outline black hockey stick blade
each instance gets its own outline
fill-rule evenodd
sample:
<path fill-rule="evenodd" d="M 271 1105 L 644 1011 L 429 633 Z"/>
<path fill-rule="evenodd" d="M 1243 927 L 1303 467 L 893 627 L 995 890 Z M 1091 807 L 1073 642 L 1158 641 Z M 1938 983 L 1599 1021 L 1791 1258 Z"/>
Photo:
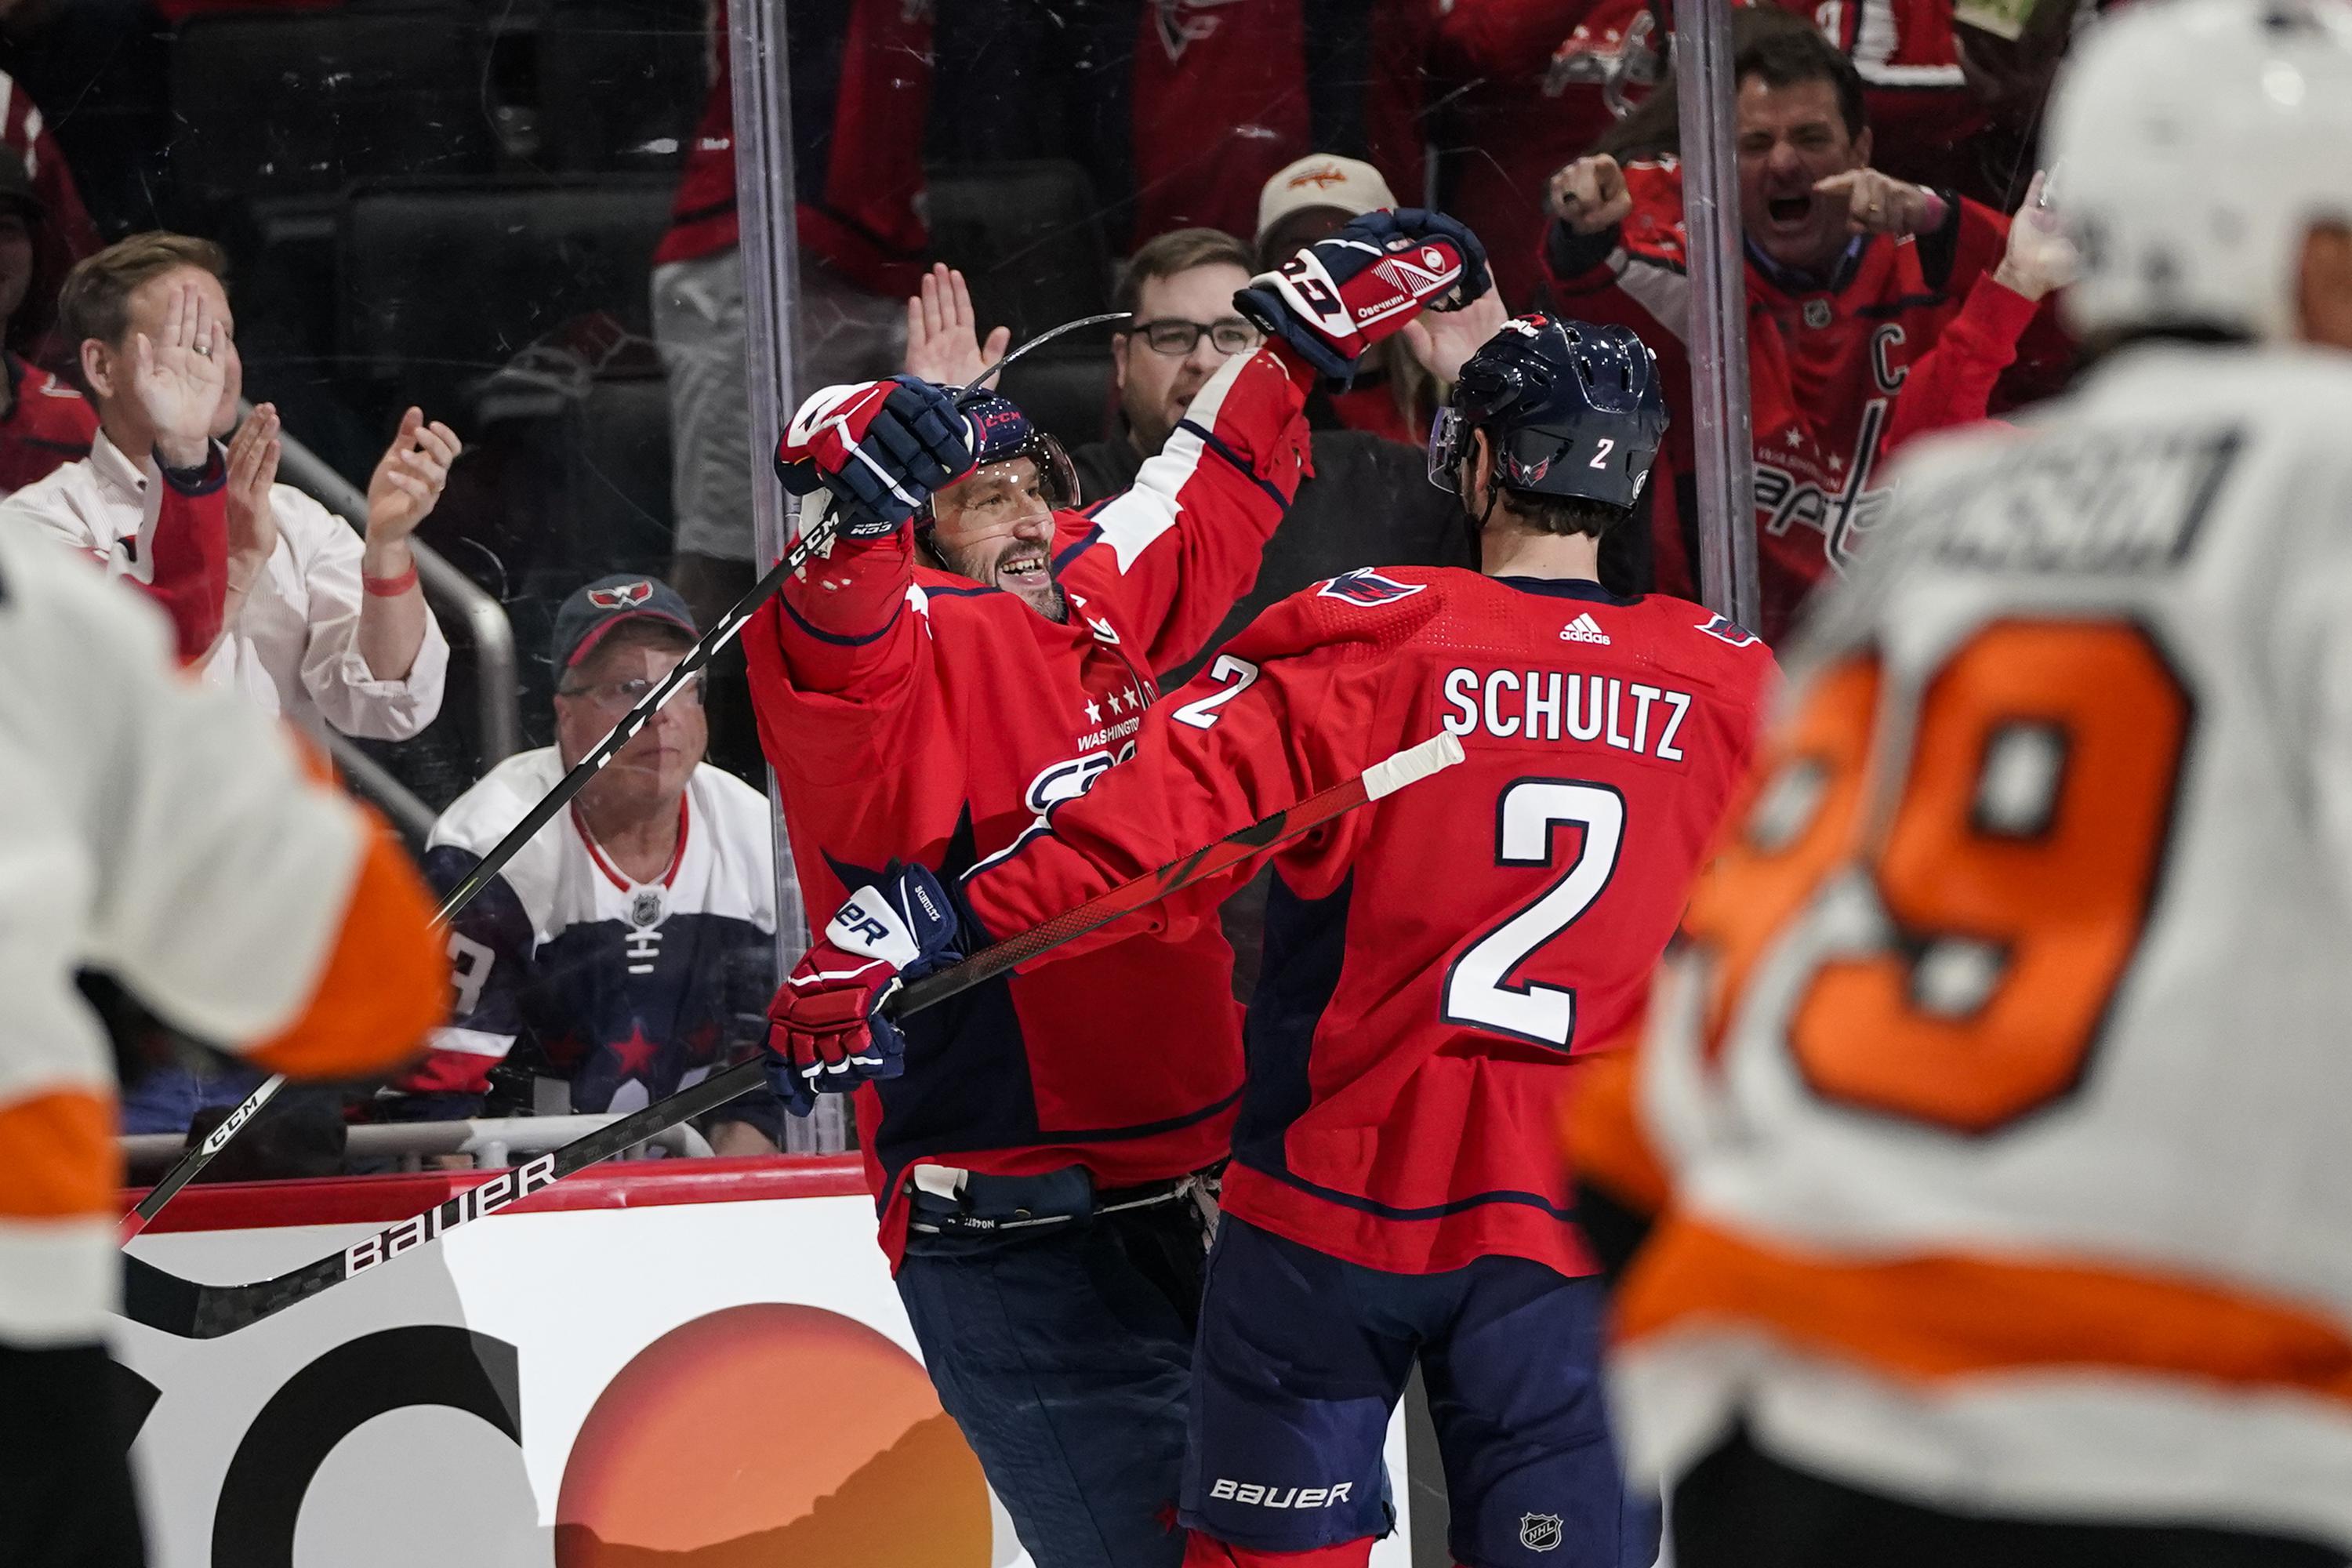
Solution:
<path fill-rule="evenodd" d="M 205 1339 L 233 1332 L 438 1237 L 457 1226 L 507 1208 L 522 1198 L 751 1090 L 763 1079 L 764 1063 L 754 1057 L 569 1143 L 499 1173 L 426 1211 L 277 1278 L 246 1284 L 216 1285 L 187 1280 L 126 1253 L 124 1317 L 182 1338 Z M 1201 849 L 900 990 L 891 1014 L 900 1018 L 932 1006 L 1307 831 L 1464 760 L 1457 738 L 1442 733 Z"/>

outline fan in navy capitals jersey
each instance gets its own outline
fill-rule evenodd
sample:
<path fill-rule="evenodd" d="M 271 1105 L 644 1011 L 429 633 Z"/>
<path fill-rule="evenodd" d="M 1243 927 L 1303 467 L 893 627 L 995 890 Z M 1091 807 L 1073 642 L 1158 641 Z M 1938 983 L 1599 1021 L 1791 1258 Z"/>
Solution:
<path fill-rule="evenodd" d="M 581 793 L 565 816 L 537 835 L 453 921 L 447 939 L 456 994 L 450 1026 L 435 1032 L 426 1059 L 378 1104 L 399 1120 L 478 1114 L 502 1061 L 530 1079 L 530 1109 L 625 1113 L 700 1079 L 759 1033 L 737 1028 L 738 1016 L 756 1016 L 773 982 L 774 881 L 768 803 L 739 780 L 703 762 L 706 735 L 698 683 L 677 694 Z M 684 600 L 658 580 L 619 574 L 578 589 L 558 611 L 553 645 L 557 744 L 510 757 L 455 801 L 435 826 L 425 858 L 427 879 L 445 894 L 683 657 L 697 634 Z M 722 1108 L 709 1135 L 719 1153 L 772 1152 L 778 1140 L 780 1110 L 766 1094 Z"/>
<path fill-rule="evenodd" d="M 1628 1025 L 1678 916 L 1701 853 L 1747 767 L 1774 664 L 1758 639 L 1695 604 L 1661 595 L 1622 600 L 1596 582 L 1599 541 L 1637 499 L 1666 423 L 1654 358 L 1628 330 L 1519 317 L 1470 359 L 1432 442 L 1432 476 L 1462 495 L 1485 569 L 1386 568 L 1349 573 L 1276 605 L 1144 724 L 1136 757 L 967 878 L 971 942 L 1025 928 L 1446 730 L 1469 754 L 1440 782 L 1371 805 L 1276 855 L 1264 979 L 1247 1014 L 1248 1072 L 1197 1352 L 1182 1505 L 1192 1564 L 1360 1565 L 1390 1521 L 1380 1454 L 1390 1410 L 1418 1358 L 1431 1391 L 1453 1512 L 1452 1550 L 1463 1564 L 1648 1563 L 1654 1542 L 1646 1513 L 1623 1500 L 1596 1384 L 1601 1294 L 1548 1127 L 1584 1055 Z M 1160 911 L 1150 935 L 1174 940 L 1199 918 L 1192 905 Z M 1130 1041 L 1107 1033 L 1097 1047 L 1106 1063 L 1133 1068 Z M 1094 957 L 1129 929 L 1117 926 L 1062 952 Z"/>
<path fill-rule="evenodd" d="M 1045 805 L 1077 795 L 1123 754 L 1159 692 L 1156 677 L 1192 655 L 1245 590 L 1306 468 L 1305 389 L 1316 370 L 1339 375 L 1433 300 L 1476 297 L 1486 286 L 1478 244 L 1450 219 L 1412 211 L 1371 214 L 1244 287 L 1234 302 L 1272 341 L 1223 362 L 1129 490 L 1082 513 L 1070 508 L 1067 459 L 1003 399 L 950 395 L 914 378 L 830 389 L 802 406 L 778 453 L 788 482 L 843 508 L 840 538 L 748 626 L 745 640 L 765 747 L 780 780 L 803 891 L 813 908 L 832 910 L 898 860 L 959 872 L 1013 841 Z M 887 1249 L 928 1365 L 1032 1556 L 1045 1568 L 1175 1563 L 1182 1548 L 1166 1517 L 1175 1500 L 1202 1237 L 1186 1184 L 1223 1155 L 1243 1074 L 1238 1008 L 1226 991 L 1232 954 L 1212 921 L 1165 940 L 1126 943 L 1035 980 L 998 982 L 915 1022 L 904 1055 L 866 1068 L 788 1047 L 777 1072 L 787 1092 L 867 1084 L 856 1108 Z M 783 1017 L 828 973 L 864 963 L 836 921 L 777 1000 Z"/>

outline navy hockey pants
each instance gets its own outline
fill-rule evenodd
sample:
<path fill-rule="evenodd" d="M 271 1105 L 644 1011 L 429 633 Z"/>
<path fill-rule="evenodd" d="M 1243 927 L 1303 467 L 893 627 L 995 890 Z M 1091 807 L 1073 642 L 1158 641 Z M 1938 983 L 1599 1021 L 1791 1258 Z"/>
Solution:
<path fill-rule="evenodd" d="M 1658 1539 L 1655 1510 L 1627 1499 L 1603 1410 L 1598 1367 L 1605 1300 L 1600 1279 L 1571 1279 L 1528 1259 L 1491 1256 L 1443 1274 L 1410 1275 L 1364 1268 L 1250 1225 L 1226 1213 L 1210 1262 L 1198 1347 L 1183 1498 L 1182 1522 L 1220 1542 L 1265 1552 L 1299 1552 L 1385 1534 L 1393 1524 L 1381 1455 L 1388 1422 L 1417 1359 L 1423 1372 L 1452 1510 L 1448 1542 L 1456 1562 L 1473 1568 L 1614 1568 L 1654 1562 Z"/>
<path fill-rule="evenodd" d="M 896 1282 L 943 1406 L 958 1423 L 1037 1568 L 1177 1568 L 1184 1544 L 1174 1520 L 1192 1342 L 1204 1253 L 1201 1216 L 1186 1200 L 1002 1237 L 912 1236 Z"/>

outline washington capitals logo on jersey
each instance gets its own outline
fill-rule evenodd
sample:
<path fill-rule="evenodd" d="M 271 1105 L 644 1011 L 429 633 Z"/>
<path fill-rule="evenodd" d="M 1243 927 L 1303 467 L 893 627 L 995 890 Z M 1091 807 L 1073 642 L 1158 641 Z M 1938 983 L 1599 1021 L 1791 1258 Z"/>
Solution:
<path fill-rule="evenodd" d="M 1742 647 L 1756 645 L 1760 640 L 1757 636 L 1724 616 L 1718 614 L 1711 617 L 1710 621 L 1695 627 L 1703 633 L 1735 647 Z"/>
<path fill-rule="evenodd" d="M 1328 596 L 1359 605 L 1375 606 L 1390 603 L 1421 592 L 1425 585 L 1402 583 L 1388 578 L 1373 569 L 1366 568 L 1344 574 L 1323 584 L 1318 591 L 1320 596 Z"/>
<path fill-rule="evenodd" d="M 601 610 L 618 610 L 634 608 L 646 604 L 652 596 L 652 584 L 648 581 L 641 580 L 604 588 L 591 588 L 586 595 L 593 605 Z"/>

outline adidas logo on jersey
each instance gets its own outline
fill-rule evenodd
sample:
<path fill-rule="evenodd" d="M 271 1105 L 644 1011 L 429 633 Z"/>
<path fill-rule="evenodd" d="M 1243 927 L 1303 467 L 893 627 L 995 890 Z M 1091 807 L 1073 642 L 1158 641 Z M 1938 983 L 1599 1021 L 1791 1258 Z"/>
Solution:
<path fill-rule="evenodd" d="M 1604 645 L 1610 644 L 1612 640 L 1588 613 L 1580 615 L 1559 633 L 1561 639 Z"/>

